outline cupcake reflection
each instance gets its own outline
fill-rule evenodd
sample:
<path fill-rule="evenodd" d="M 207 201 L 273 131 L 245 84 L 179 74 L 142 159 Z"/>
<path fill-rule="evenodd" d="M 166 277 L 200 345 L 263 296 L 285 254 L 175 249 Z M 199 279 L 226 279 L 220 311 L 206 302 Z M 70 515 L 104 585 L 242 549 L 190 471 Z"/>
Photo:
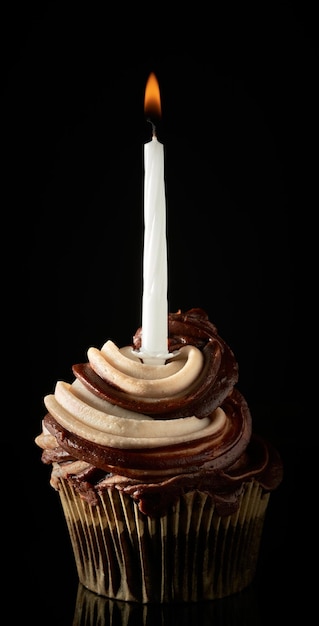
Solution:
<path fill-rule="evenodd" d="M 220 600 L 189 603 L 157 604 L 146 604 L 118 601 L 98 595 L 86 589 L 83 585 L 79 583 L 73 622 L 73 626 L 226 626 L 261 626 L 256 594 L 251 586 L 244 591 Z"/>

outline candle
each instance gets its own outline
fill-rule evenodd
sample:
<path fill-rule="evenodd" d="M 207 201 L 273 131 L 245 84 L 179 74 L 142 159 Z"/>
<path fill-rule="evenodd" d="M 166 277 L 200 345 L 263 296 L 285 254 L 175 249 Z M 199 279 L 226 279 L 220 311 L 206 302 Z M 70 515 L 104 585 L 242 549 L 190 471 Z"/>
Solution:
<path fill-rule="evenodd" d="M 142 342 L 139 354 L 144 363 L 156 365 L 164 364 L 169 357 L 167 340 L 168 334 L 167 267 L 166 214 L 166 204 L 164 174 L 164 146 L 157 140 L 155 124 L 149 119 L 152 125 L 153 133 L 151 141 L 144 145 L 144 239 L 143 272 L 142 330 Z M 149 77 L 145 92 L 145 111 L 149 117 L 155 116 L 159 117 L 161 113 L 161 107 L 159 87 L 155 76 L 152 72 Z"/>

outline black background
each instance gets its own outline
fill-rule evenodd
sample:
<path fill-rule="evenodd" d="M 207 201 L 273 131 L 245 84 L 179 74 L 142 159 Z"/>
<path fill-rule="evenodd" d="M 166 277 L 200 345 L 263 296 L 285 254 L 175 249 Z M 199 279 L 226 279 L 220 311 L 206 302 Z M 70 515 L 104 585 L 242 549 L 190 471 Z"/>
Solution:
<path fill-rule="evenodd" d="M 221 10 L 209 5 L 158 7 L 128 5 L 106 10 L 103 4 L 44 3 L 16 7 L 3 16 L 2 86 L 4 149 L 3 179 L 10 187 L 4 203 L 3 244 L 5 251 L 3 282 L 9 292 L 7 311 L 13 325 L 10 344 L 14 355 L 7 381 L 14 379 L 13 408 L 5 418 L 4 439 L 16 487 L 6 475 L 4 491 L 17 490 L 18 525 L 9 528 L 16 554 L 10 564 L 9 589 L 22 599 L 23 614 L 36 622 L 72 624 L 78 586 L 66 530 L 55 492 L 49 486 L 49 470 L 41 464 L 39 450 L 34 443 L 44 413 L 43 396 L 52 392 L 57 379 L 72 381 L 71 364 L 85 360 L 88 346 L 100 347 L 110 337 L 120 346 L 129 343 L 141 320 L 143 224 L 143 144 L 150 139 L 150 128 L 144 117 L 144 92 L 149 72 L 154 71 L 159 81 L 163 113 L 157 136 L 165 145 L 169 287 L 169 310 L 203 307 L 238 358 L 240 376 L 238 385 L 251 406 L 255 430 L 270 438 L 280 450 L 286 468 L 283 484 L 271 498 L 255 587 L 261 626 L 312 613 L 312 567 L 316 566 L 315 502 L 313 498 L 316 418 L 311 396 L 316 388 L 314 356 L 317 234 L 318 40 L 312 10 L 290 2 L 276 2 L 274 8 L 236 5 Z"/>

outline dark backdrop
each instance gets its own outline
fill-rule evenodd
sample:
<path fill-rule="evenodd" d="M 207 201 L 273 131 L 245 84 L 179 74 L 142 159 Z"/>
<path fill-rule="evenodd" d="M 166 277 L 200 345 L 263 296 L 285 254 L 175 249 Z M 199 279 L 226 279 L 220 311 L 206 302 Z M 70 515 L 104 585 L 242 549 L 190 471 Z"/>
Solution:
<path fill-rule="evenodd" d="M 88 346 L 100 347 L 110 337 L 120 346 L 129 343 L 141 320 L 143 227 L 142 223 L 143 145 L 151 136 L 143 111 L 145 85 L 150 71 L 154 71 L 160 84 L 163 116 L 158 126 L 158 137 L 165 145 L 169 287 L 169 310 L 203 307 L 236 354 L 239 365 L 239 387 L 251 406 L 255 429 L 273 440 L 283 457 L 286 472 L 283 484 L 273 497 L 266 524 L 256 590 L 261 624 L 273 624 L 274 614 L 283 619 L 309 610 L 312 600 L 307 560 L 312 558 L 315 535 L 311 476 L 314 469 L 316 415 L 310 394 L 315 390 L 313 352 L 315 333 L 313 296 L 317 287 L 315 269 L 317 193 L 318 97 L 318 41 L 312 13 L 289 2 L 275 4 L 275 9 L 230 8 L 224 11 L 204 8 L 123 7 L 110 13 L 102 8 L 45 2 L 38 6 L 22 6 L 3 16 L 4 183 L 9 183 L 9 198 L 5 206 L 9 225 L 3 227 L 3 245 L 7 247 L 4 276 L 9 279 L 16 375 L 26 383 L 26 395 L 17 394 L 16 413 L 5 432 L 6 449 L 18 472 L 17 483 L 24 493 L 24 509 L 18 514 L 28 521 L 21 534 L 24 571 L 18 588 L 38 622 L 45 609 L 46 622 L 72 624 L 77 582 L 64 524 L 55 493 L 48 485 L 49 474 L 34 443 L 44 413 L 43 396 L 52 392 L 57 379 L 72 381 L 71 364 L 85 360 Z"/>

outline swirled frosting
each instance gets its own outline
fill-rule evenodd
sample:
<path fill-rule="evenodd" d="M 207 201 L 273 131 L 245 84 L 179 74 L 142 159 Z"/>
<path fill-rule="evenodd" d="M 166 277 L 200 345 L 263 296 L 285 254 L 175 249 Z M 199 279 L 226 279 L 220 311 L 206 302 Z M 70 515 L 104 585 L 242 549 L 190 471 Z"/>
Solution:
<path fill-rule="evenodd" d="M 168 346 L 171 357 L 162 365 L 148 365 L 139 357 L 142 329 L 137 330 L 131 346 L 119 348 L 109 339 L 100 350 L 91 346 L 88 351 L 88 362 L 72 366 L 75 379 L 72 384 L 58 380 L 54 393 L 43 398 L 48 413 L 44 416 L 42 432 L 35 441 L 43 449 L 42 458 L 44 463 L 53 465 L 51 484 L 58 489 L 60 477 L 71 481 L 82 497 L 95 505 L 98 492 L 107 488 L 117 488 L 129 494 L 138 501 L 140 510 L 150 515 L 159 513 L 183 491 L 198 489 L 210 492 L 220 510 L 224 514 L 234 511 L 244 481 L 256 477 L 266 490 L 274 489 L 281 480 L 281 462 L 275 450 L 267 443 L 252 434 L 250 411 L 244 398 L 235 387 L 238 380 L 238 367 L 233 352 L 221 338 L 203 310 L 193 308 L 185 313 L 170 314 L 168 321 Z"/>

